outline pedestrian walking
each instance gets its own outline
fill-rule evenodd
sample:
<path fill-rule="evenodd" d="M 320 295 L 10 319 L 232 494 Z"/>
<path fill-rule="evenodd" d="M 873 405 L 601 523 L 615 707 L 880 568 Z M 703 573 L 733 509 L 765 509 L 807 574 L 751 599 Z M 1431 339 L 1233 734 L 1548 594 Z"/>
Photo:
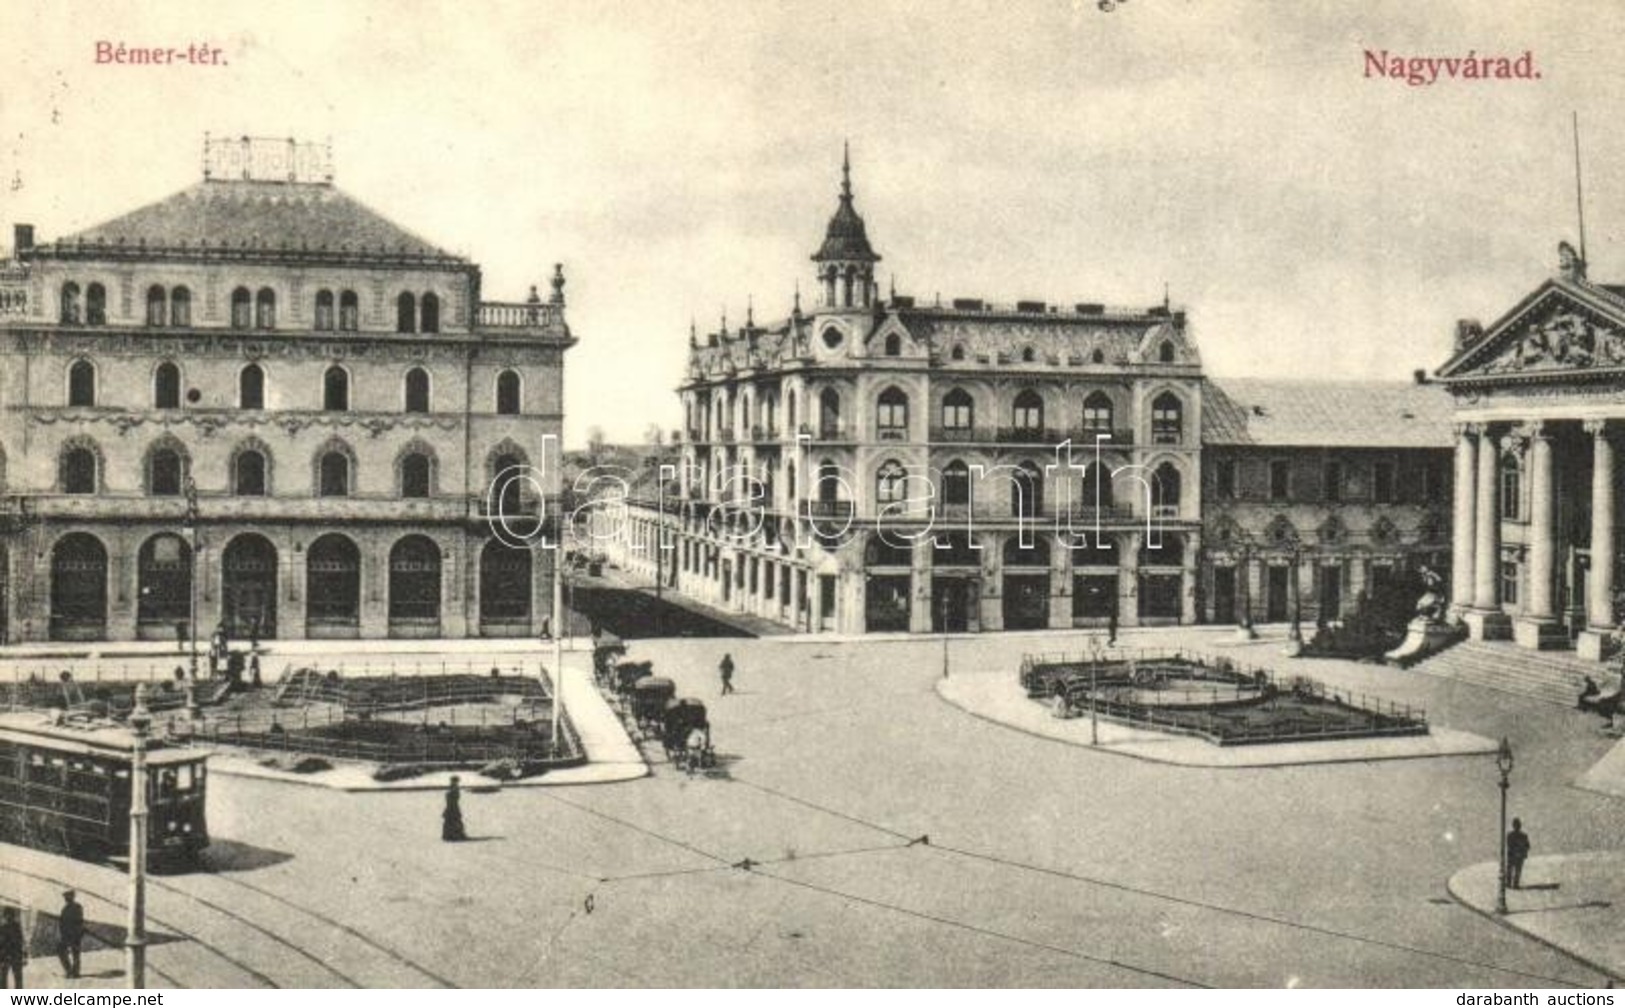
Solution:
<path fill-rule="evenodd" d="M 1118 607 L 1114 600 L 1109 610 L 1108 621 L 1108 646 L 1115 647 L 1117 641 L 1119 622 Z"/>
<path fill-rule="evenodd" d="M 24 987 L 23 968 L 27 960 L 27 948 L 20 922 L 18 908 L 7 906 L 0 915 L 0 988 L 8 985 L 16 990 Z"/>
<path fill-rule="evenodd" d="M 187 650 L 188 637 L 187 632 L 187 624 L 184 622 L 177 622 L 174 627 L 175 638 L 177 649 L 183 652 Z"/>
<path fill-rule="evenodd" d="M 249 661 L 249 667 L 253 686 L 258 689 L 263 685 L 262 681 L 260 655 L 256 652 L 251 654 Z"/>
<path fill-rule="evenodd" d="M 1507 885 L 1513 889 L 1521 889 L 1521 875 L 1524 863 L 1529 855 L 1531 847 L 1530 839 L 1522 828 L 1521 819 L 1514 818 L 1506 840 L 1507 866 Z"/>
<path fill-rule="evenodd" d="M 66 978 L 75 979 L 79 977 L 81 964 L 81 945 L 84 933 L 84 918 L 82 906 L 76 902 L 76 891 L 68 890 L 63 893 L 64 904 L 59 913 L 57 955 Z"/>
<path fill-rule="evenodd" d="M 445 793 L 443 814 L 442 839 L 447 842 L 459 842 L 467 839 L 460 807 L 460 796 L 459 777 L 453 774 Z"/>
<path fill-rule="evenodd" d="M 719 670 L 721 682 L 721 694 L 725 695 L 735 692 L 732 682 L 735 666 L 730 654 L 725 653 L 719 665 Z"/>
<path fill-rule="evenodd" d="M 261 617 L 256 616 L 252 622 L 249 637 L 249 643 L 251 652 L 257 652 L 259 647 L 261 628 Z"/>

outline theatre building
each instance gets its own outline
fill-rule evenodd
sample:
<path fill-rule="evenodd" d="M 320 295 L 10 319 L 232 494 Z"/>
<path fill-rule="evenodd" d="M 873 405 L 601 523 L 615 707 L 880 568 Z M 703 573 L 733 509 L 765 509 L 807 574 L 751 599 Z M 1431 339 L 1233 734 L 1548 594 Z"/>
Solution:
<path fill-rule="evenodd" d="M 564 353 L 574 342 L 564 318 L 564 279 L 555 269 L 550 294 L 507 304 L 483 300 L 479 265 L 427 243 L 335 187 L 326 147 L 247 138 L 207 142 L 203 181 L 98 226 L 48 242 L 37 241 L 33 226 L 17 224 L 13 251 L 0 273 L 0 640 L 173 639 L 192 619 L 203 636 L 220 623 L 238 638 L 523 635 L 539 630 L 551 589 L 551 553 L 493 537 L 490 513 L 533 514 L 556 486 L 506 487 L 506 500 L 486 494 L 494 475 L 519 464 L 539 465 L 560 432 Z"/>
<path fill-rule="evenodd" d="M 1603 657 L 1609 631 L 1619 625 L 1619 518 L 1621 473 L 1617 443 L 1625 418 L 1625 287 L 1590 281 L 1582 257 L 1565 243 L 1559 247 L 1559 270 L 1487 328 L 1466 320 L 1458 324 L 1455 352 L 1437 373 L 1454 398 L 1456 491 L 1454 498 L 1452 603 L 1475 639 L 1511 638 L 1527 648 L 1576 648 L 1584 657 Z"/>

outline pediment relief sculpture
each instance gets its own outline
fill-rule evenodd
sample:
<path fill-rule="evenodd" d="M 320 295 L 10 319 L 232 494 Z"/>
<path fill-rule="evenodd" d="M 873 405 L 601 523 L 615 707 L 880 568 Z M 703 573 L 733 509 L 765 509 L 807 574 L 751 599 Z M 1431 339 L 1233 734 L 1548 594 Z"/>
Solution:
<path fill-rule="evenodd" d="M 1519 372 L 1537 370 L 1565 370 L 1625 366 L 1625 333 L 1614 327 L 1599 324 L 1587 316 L 1575 311 L 1558 311 L 1544 320 L 1530 325 L 1509 343 L 1499 356 L 1479 368 L 1484 373 Z"/>

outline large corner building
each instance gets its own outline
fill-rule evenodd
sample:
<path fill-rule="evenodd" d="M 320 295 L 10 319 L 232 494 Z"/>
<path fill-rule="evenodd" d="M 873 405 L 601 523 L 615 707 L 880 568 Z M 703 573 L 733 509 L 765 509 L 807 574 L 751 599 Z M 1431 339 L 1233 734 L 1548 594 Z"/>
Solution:
<path fill-rule="evenodd" d="M 248 138 L 206 143 L 206 178 L 187 189 L 77 234 L 41 243 L 30 225 L 16 225 L 13 255 L 0 269 L 0 641 L 171 638 L 195 626 L 262 638 L 517 635 L 538 630 L 549 598 L 552 554 L 494 537 L 489 512 L 535 512 L 538 502 L 508 486 L 506 501 L 486 494 L 494 476 L 518 464 L 540 465 L 560 432 L 564 353 L 574 342 L 564 317 L 564 279 L 555 269 L 550 296 L 503 304 L 484 300 L 479 266 L 421 239 L 334 187 L 326 148 Z"/>
<path fill-rule="evenodd" d="M 927 304 L 878 290 L 874 268 L 880 259 L 855 205 L 848 166 L 844 166 L 838 204 L 811 262 L 816 303 L 804 309 L 799 294 L 785 319 L 690 336 L 689 367 L 679 389 L 685 413 L 681 463 L 667 480 L 644 483 L 629 495 L 619 560 L 710 605 L 766 618 L 805 632 L 963 631 L 1234 622 L 1243 618 L 1337 618 L 1352 610 L 1362 592 L 1430 565 L 1448 566 L 1449 397 L 1435 385 L 1387 383 L 1348 387 L 1299 382 L 1216 382 L 1206 377 L 1186 313 L 1167 304 L 1141 308 L 960 299 Z"/>

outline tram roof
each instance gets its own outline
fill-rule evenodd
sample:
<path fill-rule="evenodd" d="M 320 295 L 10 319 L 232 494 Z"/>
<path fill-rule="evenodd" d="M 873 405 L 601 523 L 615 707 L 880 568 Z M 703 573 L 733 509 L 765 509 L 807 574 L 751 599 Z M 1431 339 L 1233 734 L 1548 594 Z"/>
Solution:
<path fill-rule="evenodd" d="M 118 723 L 103 719 L 89 720 L 68 718 L 58 725 L 54 713 L 37 712 L 0 713 L 0 740 L 58 751 L 84 755 L 129 757 L 135 741 L 134 732 Z M 148 765 L 161 766 L 200 761 L 207 758 L 208 752 L 185 748 L 170 747 L 160 738 L 149 737 L 147 759 Z"/>

